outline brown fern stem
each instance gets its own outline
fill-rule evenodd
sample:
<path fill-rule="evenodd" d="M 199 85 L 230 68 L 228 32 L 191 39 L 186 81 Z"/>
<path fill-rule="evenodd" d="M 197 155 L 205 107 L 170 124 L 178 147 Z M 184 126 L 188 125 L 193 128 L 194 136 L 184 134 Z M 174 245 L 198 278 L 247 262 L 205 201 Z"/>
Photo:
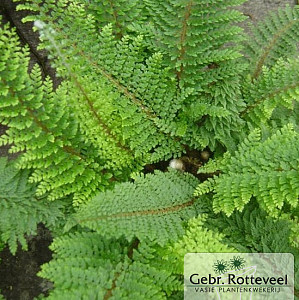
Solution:
<path fill-rule="evenodd" d="M 265 48 L 263 52 L 263 53 L 258 61 L 254 73 L 253 71 L 252 80 L 253 80 L 257 79 L 260 74 L 262 70 L 263 64 L 264 66 L 265 61 L 270 53 L 271 50 L 275 45 L 280 37 L 296 22 L 296 20 L 292 20 L 282 28 L 275 34 L 270 42 Z"/>
<path fill-rule="evenodd" d="M 112 295 L 113 291 L 116 287 L 116 282 L 118 278 L 121 274 L 121 272 L 116 272 L 113 279 L 111 288 L 107 290 L 106 294 L 105 294 L 103 299 L 106 300 L 108 300 Z"/>
<path fill-rule="evenodd" d="M 118 20 L 119 19 L 118 14 L 118 13 L 115 6 L 113 2 L 113 0 L 109 0 L 109 3 L 113 13 L 113 17 L 115 22 L 115 25 L 118 30 L 116 34 L 116 35 L 120 40 L 122 37 L 122 32 L 121 34 L 122 27 Z"/>
<path fill-rule="evenodd" d="M 191 15 L 191 9 L 193 5 L 193 1 L 190 1 L 187 5 L 185 9 L 185 14 L 182 23 L 182 27 L 180 35 L 180 39 L 179 43 L 180 47 L 180 52 L 179 54 L 178 61 L 180 61 L 180 69 L 176 74 L 178 82 L 181 80 L 181 77 L 183 73 L 184 69 L 182 62 L 183 59 L 185 55 L 186 49 L 185 42 L 187 34 L 187 30 L 188 26 L 187 22 Z"/>
<path fill-rule="evenodd" d="M 118 213 L 109 215 L 105 215 L 89 218 L 78 220 L 78 223 L 82 223 L 92 221 L 97 221 L 110 219 L 114 218 L 116 219 L 121 218 L 141 216 L 152 215 L 165 215 L 173 212 L 177 212 L 186 208 L 193 205 L 195 201 L 194 197 L 193 199 L 187 202 L 173 206 L 172 206 L 165 208 L 149 210 L 140 211 L 126 212 Z"/>
<path fill-rule="evenodd" d="M 95 109 L 92 102 L 89 97 L 85 90 L 74 74 L 70 72 L 70 75 L 74 82 L 77 87 L 80 91 L 84 97 L 87 103 L 90 110 L 96 119 L 99 124 L 103 129 L 107 135 L 111 137 L 115 142 L 118 147 L 129 153 L 132 153 L 131 149 L 128 148 L 123 145 L 116 136 L 112 133 L 110 129 L 101 118 Z"/>
<path fill-rule="evenodd" d="M 106 294 L 105 294 L 103 299 L 106 300 L 107 300 L 112 296 L 113 292 L 113 291 L 116 287 L 116 284 L 117 280 L 121 274 L 122 270 L 123 271 L 123 267 L 122 269 L 120 272 L 116 272 L 113 279 L 111 288 L 107 290 Z M 140 243 L 139 239 L 137 238 L 135 238 L 131 243 L 128 249 L 128 251 L 127 255 L 129 259 L 133 262 L 133 257 L 134 249 L 137 249 Z"/>
<path fill-rule="evenodd" d="M 259 99 L 253 103 L 253 104 L 246 107 L 246 109 L 241 112 L 240 115 L 242 117 L 250 111 L 260 104 L 265 100 L 269 98 L 271 98 L 280 93 L 283 92 L 287 91 L 289 89 L 294 88 L 298 86 L 298 83 L 295 83 L 295 84 L 287 86 L 281 89 L 279 89 L 271 93 L 264 97 Z"/>

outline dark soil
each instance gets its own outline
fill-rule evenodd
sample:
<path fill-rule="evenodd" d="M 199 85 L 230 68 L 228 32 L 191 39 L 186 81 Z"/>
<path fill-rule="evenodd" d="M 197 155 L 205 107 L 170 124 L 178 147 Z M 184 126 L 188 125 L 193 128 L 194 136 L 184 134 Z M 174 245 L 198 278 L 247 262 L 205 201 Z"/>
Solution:
<path fill-rule="evenodd" d="M 35 275 L 40 270 L 40 266 L 52 259 L 52 254 L 48 247 L 52 240 L 50 233 L 44 226 L 40 225 L 38 229 L 38 236 L 28 238 L 28 251 L 22 251 L 20 246 L 15 256 L 12 255 L 7 247 L 0 253 L 0 289 L 3 296 L 8 300 L 30 300 L 42 293 L 47 293 L 48 289 L 52 287 L 51 283 Z"/>

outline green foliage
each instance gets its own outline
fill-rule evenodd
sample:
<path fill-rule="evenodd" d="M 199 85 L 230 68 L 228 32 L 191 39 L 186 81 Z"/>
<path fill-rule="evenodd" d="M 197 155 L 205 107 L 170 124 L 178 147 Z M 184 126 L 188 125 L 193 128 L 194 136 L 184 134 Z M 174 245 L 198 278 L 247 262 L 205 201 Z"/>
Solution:
<path fill-rule="evenodd" d="M 0 224 L 1 240 L 8 243 L 14 253 L 18 241 L 26 247 L 24 235 L 34 233 L 37 223 L 42 221 L 53 228 L 57 235 L 51 247 L 54 252 L 53 260 L 43 266 L 39 275 L 54 282 L 54 289 L 50 294 L 49 299 L 181 299 L 183 295 L 182 276 L 184 255 L 188 252 L 291 252 L 298 256 L 298 196 L 299 192 L 298 161 L 299 142 L 298 135 L 298 58 L 296 54 L 298 34 L 298 8 L 281 10 L 256 27 L 248 40 L 237 23 L 245 19 L 240 12 L 231 8 L 245 2 L 241 0 L 176 0 L 110 1 L 64 0 L 25 0 L 18 8 L 33 11 L 23 21 L 32 21 L 40 34 L 40 48 L 45 49 L 62 82 L 55 90 L 49 78 L 43 79 L 36 65 L 28 74 L 29 54 L 27 47 L 21 48 L 15 31 L 4 25 L 0 30 L 0 122 L 10 127 L 0 139 L 0 145 L 11 145 L 11 152 L 20 154 L 15 164 L 21 171 L 16 169 L 5 160 L 0 160 L 0 198 Z M 182 160 L 192 165 L 192 171 L 200 165 L 198 157 L 192 156 L 207 147 L 213 158 L 199 170 L 201 182 L 186 172 L 171 170 L 144 175 L 144 167 L 149 170 L 166 165 L 169 159 L 183 156 Z M 61 201 L 66 215 L 64 236 L 60 232 Z"/>
<path fill-rule="evenodd" d="M 235 209 L 242 211 L 251 198 L 255 197 L 259 203 L 262 209 L 266 210 L 271 216 L 278 216 L 282 210 L 287 212 L 294 209 L 298 206 L 299 185 L 298 160 L 299 141 L 298 134 L 294 129 L 292 125 L 287 125 L 262 142 L 261 139 L 261 132 L 257 129 L 252 132 L 245 141 L 240 144 L 237 151 L 233 154 L 227 153 L 224 159 L 220 160 L 219 164 L 212 162 L 212 168 L 208 165 L 199 171 L 202 172 L 209 172 L 219 170 L 219 175 L 209 179 L 198 186 L 196 194 L 201 195 L 208 192 L 213 192 L 213 207 L 215 212 L 224 211 L 227 215 L 231 215 Z"/>
<path fill-rule="evenodd" d="M 224 236 L 203 227 L 205 217 L 199 218 L 190 220 L 188 229 L 183 237 L 176 243 L 163 248 L 153 244 L 143 243 L 135 239 L 130 243 L 121 239 L 112 238 L 108 239 L 95 232 L 76 233 L 55 239 L 50 247 L 54 252 L 54 259 L 48 263 L 43 265 L 39 275 L 54 282 L 55 288 L 50 294 L 49 299 L 80 299 L 85 296 L 94 299 L 172 299 L 182 288 L 180 276 L 183 271 L 183 264 L 185 252 L 236 252 L 236 250 L 220 242 Z"/>
<path fill-rule="evenodd" d="M 168 267 L 174 271 L 172 272 L 179 274 L 183 274 L 184 266 L 184 257 L 186 253 L 223 253 L 238 252 L 233 246 L 229 246 L 222 241 L 224 239 L 224 235 L 214 230 L 207 229 L 204 225 L 207 215 L 202 214 L 200 217 L 191 219 L 189 222 L 188 227 L 186 231 L 184 236 L 171 246 L 165 251 L 167 255 L 163 254 L 167 257 L 167 260 L 174 266 Z"/>
<path fill-rule="evenodd" d="M 28 183 L 28 171 L 18 171 L 11 162 L 8 162 L 6 158 L 0 158 L 0 236 L 1 242 L 8 243 L 11 252 L 15 254 L 17 247 L 17 241 L 21 244 L 23 249 L 27 249 L 27 243 L 24 235 L 31 235 L 36 234 L 37 224 L 41 222 L 50 227 L 57 224 L 58 219 L 62 217 L 61 204 L 57 203 L 50 203 L 44 199 L 38 199 L 35 195 L 36 186 Z"/>
<path fill-rule="evenodd" d="M 176 278 L 166 271 L 162 272 L 149 264 L 142 262 L 142 256 L 136 257 L 134 248 L 138 246 L 138 242 L 134 241 L 130 244 L 122 240 L 108 239 L 96 233 L 89 232 L 81 233 L 78 233 L 55 239 L 53 243 L 50 247 L 55 253 L 54 259 L 50 262 L 44 265 L 39 275 L 54 282 L 55 286 L 54 290 L 47 299 L 84 299 L 84 298 L 97 299 L 167 299 L 166 295 L 172 291 L 178 289 L 179 283 Z"/>
<path fill-rule="evenodd" d="M 122 0 L 118 1 L 108 0 L 104 1 L 98 0 L 94 0 L 86 5 L 87 11 L 91 13 L 96 21 L 97 27 L 101 30 L 102 27 L 109 23 L 113 25 L 117 37 L 122 37 L 126 32 L 128 27 L 134 22 L 140 22 L 142 19 L 142 11 L 143 5 L 142 1 L 135 0 L 131 1 Z"/>
<path fill-rule="evenodd" d="M 86 205 L 81 208 L 74 216 L 72 222 L 76 223 L 96 231 L 102 235 L 109 237 L 113 236 L 118 238 L 123 235 L 129 240 L 136 237 L 141 241 L 150 240 L 162 245 L 171 240 L 175 240 L 184 233 L 183 222 L 197 215 L 201 207 L 192 198 L 194 190 L 198 183 L 197 179 L 190 175 L 184 174 L 178 171 L 172 171 L 167 173 L 157 172 L 154 174 L 149 174 L 144 177 L 136 177 L 134 183 L 123 183 L 115 186 L 114 190 L 101 193 L 94 198 Z"/>
<path fill-rule="evenodd" d="M 243 103 L 240 93 L 239 76 L 246 67 L 240 59 L 240 42 L 243 38 L 242 29 L 232 24 L 246 19 L 241 13 L 228 7 L 241 4 L 244 0 L 220 1 L 180 1 L 176 0 L 162 1 L 146 0 L 145 3 L 154 27 L 153 43 L 156 44 L 156 48 L 164 54 L 166 65 L 170 67 L 179 89 L 187 87 L 192 88 L 193 92 L 184 102 L 185 108 L 180 111 L 179 119 L 185 120 L 187 128 L 185 135 L 186 143 L 194 147 L 204 147 L 208 145 L 211 149 L 215 149 L 217 144 L 221 143 L 230 148 L 234 147 L 234 139 L 229 140 L 227 136 L 233 136 L 242 126 L 242 122 L 237 113 L 243 109 Z"/>
<path fill-rule="evenodd" d="M 290 215 L 276 219 L 269 217 L 265 211 L 261 209 L 256 202 L 251 201 L 242 212 L 237 212 L 228 218 L 224 213 L 216 214 L 211 213 L 208 218 L 205 219 L 205 226 L 211 230 L 216 230 L 222 233 L 222 242 L 236 249 L 239 252 L 252 253 L 293 253 L 295 260 L 295 278 L 298 278 L 299 274 L 299 263 L 298 259 L 299 254 L 298 245 L 295 239 L 298 239 L 298 221 L 295 216 L 299 216 L 298 215 L 298 211 L 294 216 Z M 295 283 L 295 288 L 299 289 L 299 282 Z M 293 228 L 297 226 L 297 232 L 292 232 Z"/>
<path fill-rule="evenodd" d="M 291 229 L 292 225 L 292 217 L 290 215 L 288 219 L 283 218 L 275 219 L 272 217 L 268 216 L 266 212 L 260 208 L 256 201 L 251 201 L 242 212 L 237 212 L 229 217 L 223 213 L 217 214 L 210 213 L 204 224 L 207 228 L 220 231 L 223 236 L 222 241 L 241 252 L 274 253 L 292 253 L 295 255 L 298 249 L 292 246 L 292 242 L 291 238 L 293 237 Z"/>
<path fill-rule="evenodd" d="M 257 79 L 253 81 L 249 80 L 244 83 L 242 93 L 247 106 L 245 110 L 243 110 L 241 114 L 243 118 L 258 126 L 271 118 L 274 109 L 278 109 L 281 107 L 285 107 L 289 109 L 293 109 L 295 103 L 299 98 L 299 77 L 298 73 L 299 63 L 299 59 L 294 59 L 284 60 L 280 59 L 270 68 L 263 66 L 261 73 Z"/>
<path fill-rule="evenodd" d="M 112 173 L 109 168 L 105 169 L 101 164 L 95 149 L 88 141 L 84 141 L 79 130 L 78 124 L 73 117 L 72 109 L 66 102 L 67 97 L 63 87 L 54 93 L 49 78 L 42 82 L 40 72 L 35 66 L 30 75 L 27 74 L 28 62 L 28 49 L 21 50 L 14 31 L 5 26 L 1 31 L 0 39 L 1 57 L 0 77 L 1 81 L 0 106 L 0 119 L 1 123 L 9 126 L 8 132 L 0 138 L 0 144 L 13 144 L 10 151 L 14 153 L 24 151 L 19 157 L 17 165 L 21 168 L 35 168 L 29 179 L 29 181 L 38 183 L 36 194 L 40 197 L 50 191 L 49 199 L 57 199 L 73 193 L 75 194 L 74 201 L 81 201 L 86 198 L 96 190 L 111 184 Z"/>
<path fill-rule="evenodd" d="M 298 51 L 296 43 L 299 37 L 299 12 L 298 7 L 293 8 L 288 7 L 285 9 L 280 9 L 274 13 L 273 12 L 264 20 L 256 26 L 251 26 L 252 32 L 252 36 L 246 42 L 246 47 L 244 47 L 246 58 L 248 59 L 250 71 L 250 75 L 252 79 L 257 79 L 261 74 L 263 66 L 269 67 L 274 66 L 277 62 L 279 60 L 293 57 Z"/>
<path fill-rule="evenodd" d="M 190 85 L 197 90 L 202 90 L 212 82 L 217 82 L 225 77 L 217 77 L 219 68 L 214 72 L 210 65 L 210 72 L 204 69 L 211 64 L 216 64 L 222 69 L 226 68 L 226 72 L 219 72 L 220 73 L 226 73 L 235 63 L 236 58 L 240 56 L 238 45 L 231 45 L 224 49 L 221 47 L 230 42 L 240 42 L 241 27 L 234 26 L 231 24 L 244 20 L 244 16 L 239 11 L 226 9 L 230 6 L 242 4 L 243 0 L 221 1 L 186 1 L 170 0 L 161 2 L 158 1 L 146 0 L 146 7 L 153 23 L 156 28 L 156 35 L 157 47 L 161 48 L 166 55 L 170 66 L 174 70 L 180 85 Z"/>

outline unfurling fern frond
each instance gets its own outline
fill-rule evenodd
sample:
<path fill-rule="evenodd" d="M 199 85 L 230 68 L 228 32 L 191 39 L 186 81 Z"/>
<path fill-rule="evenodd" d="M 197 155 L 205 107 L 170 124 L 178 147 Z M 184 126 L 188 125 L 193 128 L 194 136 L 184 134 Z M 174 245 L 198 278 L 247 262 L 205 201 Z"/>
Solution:
<path fill-rule="evenodd" d="M 61 211 L 62 205 L 58 203 L 50 203 L 44 199 L 39 199 L 35 197 L 36 186 L 28 183 L 28 171 L 18 171 L 14 166 L 12 162 L 8 162 L 6 158 L 0 158 L 0 244 L 2 242 L 7 243 L 12 253 L 15 254 L 18 241 L 21 244 L 23 249 L 27 249 L 26 235 L 36 234 L 37 226 L 41 221 L 48 226 L 56 224 L 57 220 L 63 216 Z"/>
<path fill-rule="evenodd" d="M 166 173 L 158 172 L 154 174 L 149 174 L 144 177 L 137 177 L 134 183 L 124 183 L 115 186 L 114 190 L 101 193 L 90 201 L 87 205 L 83 207 L 74 215 L 73 220 L 70 225 L 78 223 L 82 226 L 92 229 L 105 236 L 118 238 L 123 235 L 129 240 L 136 237 L 141 241 L 146 240 L 150 240 L 162 245 L 171 240 L 174 240 L 184 233 L 184 221 L 196 216 L 200 210 L 200 205 L 194 201 L 192 197 L 195 188 L 198 183 L 197 179 L 190 175 L 184 174 L 178 171 L 171 171 Z"/>
<path fill-rule="evenodd" d="M 258 78 L 262 73 L 263 66 L 271 67 L 275 65 L 279 59 L 292 58 L 298 51 L 296 43 L 299 38 L 299 5 L 294 8 L 287 7 L 286 9 L 279 9 L 278 12 L 273 13 L 265 20 L 259 23 L 258 26 L 252 27 L 252 36 L 246 41 L 245 50 L 245 54 L 248 59 L 251 77 L 254 80 Z"/>
<path fill-rule="evenodd" d="M 142 256 L 137 256 L 138 250 L 139 242 L 134 241 L 130 244 L 124 240 L 108 239 L 96 233 L 90 232 L 78 233 L 55 239 L 50 247 L 54 252 L 54 259 L 50 262 L 42 266 L 42 270 L 39 275 L 54 282 L 55 288 L 46 299 L 58 300 L 68 299 L 72 300 L 89 298 L 90 299 L 142 299 L 146 300 L 151 299 L 167 299 L 167 295 L 169 295 L 180 288 L 180 282 L 167 270 L 162 271 L 154 267 L 147 263 L 142 263 Z"/>
<path fill-rule="evenodd" d="M 294 209 L 298 206 L 299 186 L 299 174 L 298 170 L 299 166 L 298 160 L 299 154 L 299 142 L 298 133 L 294 130 L 292 125 L 287 125 L 264 141 L 261 141 L 260 130 L 256 130 L 239 146 L 238 150 L 232 155 L 229 154 L 223 162 L 219 164 L 220 175 L 206 181 L 198 186 L 195 194 L 199 195 L 209 192 L 214 193 L 213 199 L 213 207 L 215 212 L 224 211 L 227 215 L 231 215 L 235 209 L 242 211 L 251 198 L 255 197 L 259 203 L 262 209 L 266 210 L 271 216 L 278 216 L 282 209 L 287 212 Z"/>

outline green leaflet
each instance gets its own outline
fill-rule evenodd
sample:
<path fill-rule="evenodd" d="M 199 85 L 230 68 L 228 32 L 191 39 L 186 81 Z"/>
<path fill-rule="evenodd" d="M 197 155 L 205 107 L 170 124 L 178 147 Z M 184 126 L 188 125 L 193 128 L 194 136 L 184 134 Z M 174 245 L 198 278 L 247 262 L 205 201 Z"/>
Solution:
<path fill-rule="evenodd" d="M 177 239 L 184 231 L 184 222 L 197 215 L 200 210 L 200 205 L 192 197 L 195 188 L 198 183 L 197 179 L 190 175 L 182 173 L 178 171 L 171 171 L 166 173 L 158 172 L 154 174 L 149 174 L 144 177 L 137 177 L 134 183 L 123 183 L 115 186 L 114 190 L 101 193 L 95 197 L 85 206 L 84 206 L 75 214 L 70 222 L 70 226 L 77 223 L 84 227 L 86 227 L 96 231 L 102 235 L 119 238 L 123 235 L 129 240 L 135 237 L 142 241 L 146 240 L 150 240 L 162 245 L 171 240 Z"/>
<path fill-rule="evenodd" d="M 39 199 L 35 197 L 35 193 L 36 187 L 28 183 L 28 171 L 18 171 L 11 162 L 8 162 L 6 158 L 0 158 L 0 244 L 2 242 L 7 243 L 12 253 L 15 254 L 17 249 L 17 244 L 19 241 L 23 249 L 27 249 L 27 243 L 24 235 L 31 235 L 36 233 L 37 224 L 41 222 L 50 227 L 57 223 L 59 219 L 63 217 L 61 210 L 62 206 L 58 203 L 50 203 L 44 199 Z"/>
<path fill-rule="evenodd" d="M 213 207 L 215 212 L 223 211 L 229 216 L 236 210 L 242 211 L 251 198 L 255 197 L 259 203 L 262 209 L 266 210 L 271 216 L 278 216 L 281 210 L 288 212 L 296 209 L 298 205 L 299 186 L 298 157 L 299 142 L 298 133 L 294 130 L 293 125 L 288 124 L 264 141 L 261 141 L 261 135 L 260 130 L 256 130 L 251 133 L 245 141 L 240 144 L 237 151 L 233 154 L 227 154 L 224 160 L 220 162 L 217 168 L 220 172 L 220 175 L 206 181 L 197 187 L 196 194 L 201 195 L 208 192 L 213 192 Z M 205 173 L 205 167 L 200 171 Z M 206 168 L 210 171 L 209 163 Z M 215 163 L 212 163 L 214 169 L 215 171 Z"/>

